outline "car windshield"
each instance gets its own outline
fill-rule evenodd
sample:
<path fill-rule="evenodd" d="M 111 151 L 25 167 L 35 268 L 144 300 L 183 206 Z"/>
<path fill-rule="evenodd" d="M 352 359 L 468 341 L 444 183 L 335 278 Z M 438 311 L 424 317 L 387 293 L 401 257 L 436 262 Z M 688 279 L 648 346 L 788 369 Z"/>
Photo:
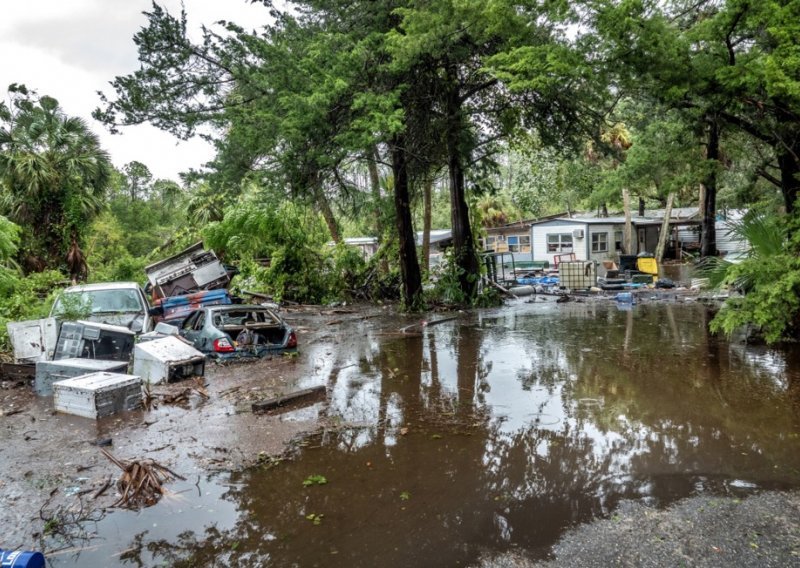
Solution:
<path fill-rule="evenodd" d="M 72 311 L 91 313 L 118 313 L 141 312 L 142 307 L 135 290 L 124 289 L 116 290 L 100 290 L 80 291 L 64 293 L 57 301 L 54 307 L 54 313 L 59 314 Z"/>

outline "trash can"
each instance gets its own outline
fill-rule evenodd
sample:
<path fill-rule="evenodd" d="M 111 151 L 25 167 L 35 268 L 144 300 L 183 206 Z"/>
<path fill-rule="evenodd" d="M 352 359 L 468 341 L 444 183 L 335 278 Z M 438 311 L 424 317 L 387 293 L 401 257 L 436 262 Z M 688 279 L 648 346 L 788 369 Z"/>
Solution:
<path fill-rule="evenodd" d="M 41 552 L 21 551 L 10 551 L 0 549 L 0 568 L 45 568 L 45 559 Z"/>

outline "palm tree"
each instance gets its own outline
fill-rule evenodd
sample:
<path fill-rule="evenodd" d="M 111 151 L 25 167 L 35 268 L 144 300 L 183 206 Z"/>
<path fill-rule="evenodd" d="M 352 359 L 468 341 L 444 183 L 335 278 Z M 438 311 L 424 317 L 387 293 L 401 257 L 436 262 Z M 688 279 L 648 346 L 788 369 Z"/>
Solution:
<path fill-rule="evenodd" d="M 225 204 L 231 200 L 226 194 L 217 190 L 207 183 L 202 183 L 193 188 L 188 197 L 187 206 L 187 211 L 189 218 L 195 225 L 199 227 L 215 221 L 221 221 L 224 216 L 224 210 Z"/>
<path fill-rule="evenodd" d="M 0 293 L 5 293 L 14 282 L 17 275 L 18 269 L 14 261 L 14 257 L 17 253 L 19 242 L 19 227 L 4 217 L 0 215 Z"/>
<path fill-rule="evenodd" d="M 28 272 L 63 266 L 69 250 L 71 262 L 80 265 L 83 260 L 77 245 L 90 222 L 103 208 L 105 193 L 110 180 L 112 168 L 108 154 L 100 147 L 99 140 L 82 119 L 65 115 L 54 98 L 45 96 L 39 98 L 23 86 L 12 85 L 9 89 L 11 105 L 0 103 L 0 212 L 22 227 L 24 244 L 20 253 L 23 266 Z"/>

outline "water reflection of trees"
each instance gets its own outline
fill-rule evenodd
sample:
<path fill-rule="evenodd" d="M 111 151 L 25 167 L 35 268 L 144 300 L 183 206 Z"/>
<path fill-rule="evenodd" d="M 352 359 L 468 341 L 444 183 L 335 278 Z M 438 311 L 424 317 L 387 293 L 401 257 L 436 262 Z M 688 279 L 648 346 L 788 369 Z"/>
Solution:
<path fill-rule="evenodd" d="M 277 565 L 451 565 L 472 560 L 481 548 L 502 549 L 513 544 L 540 552 L 553 543 L 567 526 L 609 512 L 622 498 L 643 498 L 661 504 L 698 490 L 726 489 L 725 479 L 735 477 L 763 482 L 798 483 L 796 398 L 787 395 L 787 383 L 769 379 L 769 373 L 742 366 L 743 359 L 724 343 L 706 336 L 701 308 L 644 307 L 631 312 L 584 306 L 549 318 L 499 316 L 480 318 L 476 325 L 436 329 L 425 334 L 377 342 L 358 367 L 361 382 L 338 375 L 332 386 L 343 391 L 334 410 L 346 415 L 369 398 L 369 422 L 330 430 L 320 440 L 321 449 L 307 450 L 299 460 L 269 471 L 253 470 L 234 477 L 236 485 L 226 495 L 242 512 L 234 529 L 181 540 L 179 553 L 166 551 L 167 542 L 147 543 L 149 553 L 179 566 L 175 554 L 186 562 L 256 565 L 268 559 Z M 491 414 L 494 391 L 500 388 L 510 352 L 515 353 L 514 398 L 526 401 L 505 411 L 540 413 L 555 398 L 563 414 L 553 423 L 536 423 L 532 417 L 524 427 L 510 429 Z M 329 478 L 328 486 L 303 490 L 302 479 L 317 472 Z M 314 526 L 305 515 L 324 513 L 322 526 Z"/>

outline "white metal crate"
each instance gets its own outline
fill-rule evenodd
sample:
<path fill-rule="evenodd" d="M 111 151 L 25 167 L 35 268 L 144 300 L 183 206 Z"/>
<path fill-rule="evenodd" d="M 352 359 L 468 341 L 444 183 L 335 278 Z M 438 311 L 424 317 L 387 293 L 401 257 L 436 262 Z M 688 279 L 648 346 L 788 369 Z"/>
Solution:
<path fill-rule="evenodd" d="M 127 361 L 115 361 L 79 358 L 70 358 L 53 361 L 37 361 L 36 366 L 36 371 L 34 385 L 35 392 L 40 396 L 53 396 L 52 387 L 53 383 L 65 379 L 97 372 L 126 373 L 128 365 Z"/>
<path fill-rule="evenodd" d="M 53 383 L 54 399 L 54 406 L 57 411 L 89 418 L 98 418 L 110 415 L 120 411 L 137 409 L 142 404 L 142 383 L 141 378 L 137 376 L 105 372 L 97 372 L 63 380 Z"/>
<path fill-rule="evenodd" d="M 202 376 L 204 372 L 205 357 L 203 353 L 197 350 L 180 338 L 173 336 L 169 336 L 164 338 L 137 344 L 134 349 L 134 357 L 133 372 L 147 382 L 152 383 L 170 382 L 193 376 Z"/>

